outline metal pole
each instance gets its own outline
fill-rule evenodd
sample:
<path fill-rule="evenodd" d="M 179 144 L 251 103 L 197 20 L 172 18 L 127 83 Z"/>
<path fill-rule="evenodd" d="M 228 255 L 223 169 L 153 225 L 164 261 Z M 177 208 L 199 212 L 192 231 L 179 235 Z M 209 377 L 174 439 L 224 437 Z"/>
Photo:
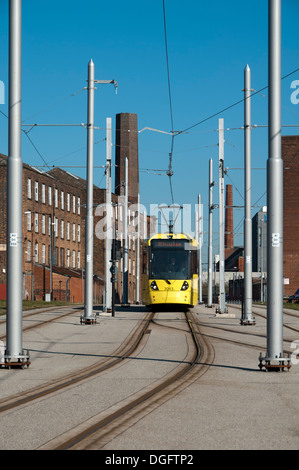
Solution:
<path fill-rule="evenodd" d="M 221 117 L 219 120 L 219 294 L 220 302 L 218 312 L 222 314 L 226 312 L 225 299 L 225 290 L 224 267 L 224 213 L 224 121 Z"/>
<path fill-rule="evenodd" d="M 85 248 L 85 304 L 84 317 L 81 317 L 81 323 L 95 323 L 95 317 L 93 313 L 93 162 L 94 140 L 94 85 L 95 67 L 93 62 L 91 59 L 88 65 L 88 100 L 87 133 L 87 183 L 86 206 Z"/>
<path fill-rule="evenodd" d="M 84 288 L 83 273 L 83 267 L 81 267 L 81 289 L 82 299 L 82 303 L 84 303 Z"/>
<path fill-rule="evenodd" d="M 261 300 L 262 304 L 264 302 L 263 287 L 263 226 L 261 223 Z"/>
<path fill-rule="evenodd" d="M 201 197 L 202 196 L 198 195 L 198 241 L 199 245 L 198 254 L 198 270 L 199 274 L 198 291 L 198 303 L 201 304 L 202 302 L 202 214 L 201 201 Z"/>
<path fill-rule="evenodd" d="M 208 235 L 209 239 L 208 246 L 208 298 L 207 307 L 212 307 L 212 281 L 213 281 L 212 277 L 213 265 L 212 267 L 213 261 L 213 253 L 212 240 L 213 232 L 212 234 L 213 214 L 212 202 L 213 200 L 213 162 L 211 158 L 209 161 L 209 220 Z"/>
<path fill-rule="evenodd" d="M 245 193 L 245 207 L 244 230 L 244 298 L 244 310 L 240 323 L 243 325 L 251 325 L 256 323 L 252 315 L 252 230 L 251 207 L 251 100 L 250 96 L 251 92 L 251 72 L 249 66 L 247 65 L 244 71 L 244 152 L 245 179 L 244 183 Z"/>
<path fill-rule="evenodd" d="M 125 188 L 124 195 L 124 252 L 123 273 L 123 305 L 127 306 L 128 302 L 128 157 L 125 160 L 125 175 L 124 190 Z"/>
<path fill-rule="evenodd" d="M 137 210 L 137 231 L 136 260 L 136 303 L 139 304 L 140 302 L 140 239 L 141 235 L 140 224 L 140 194 L 138 194 L 138 200 L 137 205 L 138 203 Z"/>
<path fill-rule="evenodd" d="M 111 258 L 112 240 L 114 238 L 112 222 L 112 214 L 111 191 L 111 152 L 112 146 L 111 142 L 112 130 L 112 122 L 111 118 L 107 118 L 106 121 L 106 186 L 106 220 L 107 220 L 105 260 L 105 306 L 104 311 L 110 312 L 112 308 L 112 289 L 110 265 Z"/>
<path fill-rule="evenodd" d="M 50 300 L 53 301 L 53 232 L 54 222 L 52 219 L 52 215 L 49 215 L 51 223 L 50 221 Z"/>
<path fill-rule="evenodd" d="M 112 317 L 115 317 L 115 292 L 116 272 L 116 229 L 115 218 L 113 221 L 113 233 L 112 252 L 112 259 L 111 272 L 112 294 L 111 305 Z"/>
<path fill-rule="evenodd" d="M 273 366 L 278 369 L 285 367 L 286 359 L 283 359 L 283 162 L 281 156 L 281 0 L 269 0 L 269 50 L 268 54 L 269 64 L 269 83 L 268 128 L 268 140 L 267 183 L 267 210 L 268 214 L 267 221 L 267 269 L 268 273 L 267 282 L 267 356 L 265 360 L 265 368 L 272 368 Z"/>
<path fill-rule="evenodd" d="M 9 148 L 7 164 L 7 283 L 7 341 L 5 362 L 24 362 L 29 360 L 29 354 L 24 354 L 22 346 L 22 234 L 23 168 L 21 154 L 21 78 L 22 16 L 22 0 L 10 0 L 9 7 L 9 118 Z"/>

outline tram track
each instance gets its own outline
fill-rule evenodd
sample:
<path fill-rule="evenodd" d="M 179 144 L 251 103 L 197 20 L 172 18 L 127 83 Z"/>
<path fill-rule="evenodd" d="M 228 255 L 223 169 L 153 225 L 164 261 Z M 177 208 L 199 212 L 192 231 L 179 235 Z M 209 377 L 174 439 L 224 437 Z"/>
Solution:
<path fill-rule="evenodd" d="M 294 313 L 295 312 L 286 311 L 286 309 L 283 309 L 283 313 L 284 317 L 285 315 L 298 319 L 298 314 Z M 267 319 L 267 315 L 265 314 L 263 314 L 255 308 L 255 310 L 253 307 L 252 312 L 253 314 L 260 317 L 264 319 Z M 285 320 L 283 323 L 283 327 L 289 330 L 293 331 L 297 333 L 299 332 L 299 329 L 291 326 L 285 323 Z M 232 308 L 240 310 L 240 307 L 230 304 L 229 303 L 229 307 Z M 262 306 L 261 306 L 262 308 L 266 309 L 266 307 Z"/>
<path fill-rule="evenodd" d="M 222 341 L 239 346 L 248 348 L 252 348 L 260 351 L 262 350 L 266 350 L 266 345 L 267 335 L 265 334 L 255 332 L 255 329 L 250 326 L 244 328 L 243 332 L 238 328 L 231 328 L 225 325 L 218 326 L 214 324 L 213 326 L 208 322 L 198 321 L 199 326 L 206 329 L 207 331 L 201 334 L 211 340 L 215 340 Z M 230 338 L 225 338 L 224 335 L 214 335 L 207 332 L 212 329 L 215 331 L 217 330 L 237 336 L 245 336 L 248 338 L 253 338 L 255 337 L 265 341 L 264 345 L 251 342 L 247 342 L 236 339 Z M 266 320 L 266 314 L 259 312 L 254 308 L 251 312 L 255 315 Z M 284 322 L 283 327 L 287 330 L 294 331 L 298 334 L 298 328 L 295 328 L 289 325 Z M 286 343 L 293 343 L 294 339 L 292 336 L 292 338 L 284 336 L 283 341 Z M 284 314 L 298 319 L 298 315 L 295 313 L 286 311 Z M 231 307 L 240 311 L 240 307 L 233 305 L 229 304 L 229 309 Z M 284 348 L 283 352 L 287 355 L 292 351 Z"/>
<path fill-rule="evenodd" d="M 54 316 L 50 318 L 41 320 L 36 323 L 30 324 L 32 325 L 23 326 L 22 331 L 24 332 L 44 326 L 45 324 L 49 324 L 56 321 L 59 319 L 66 317 L 74 313 L 74 307 L 66 306 L 60 306 L 62 307 L 50 308 L 46 308 L 41 310 L 39 309 L 26 314 L 25 316 L 23 313 L 23 322 L 27 320 L 28 318 L 32 317 L 37 316 L 44 313 L 54 314 Z M 76 313 L 84 310 L 84 308 L 75 307 Z M 2 334 L 4 335 L 0 335 L 0 340 L 2 341 L 6 339 L 6 334 Z M 0 320 L 0 327 L 6 323 L 6 320 Z M 64 310 L 66 309 L 69 310 L 65 313 L 59 313 L 60 309 Z"/>
<path fill-rule="evenodd" d="M 39 386 L 13 396 L 10 396 L 0 401 L 0 413 L 22 406 L 70 387 L 93 377 L 122 362 L 127 357 L 131 355 L 138 346 L 148 327 L 153 315 L 152 313 L 148 313 L 144 319 L 140 320 L 133 332 L 125 340 L 122 344 L 112 355 L 93 364 L 70 374 L 52 380 Z"/>
<path fill-rule="evenodd" d="M 188 359 L 181 362 L 181 364 L 165 376 L 149 385 L 132 396 L 128 397 L 118 404 L 99 414 L 84 423 L 45 445 L 41 449 L 61 450 L 100 449 L 108 442 L 121 433 L 169 399 L 177 394 L 203 375 L 208 370 L 214 359 L 214 351 L 210 343 L 200 333 L 195 315 L 190 312 L 186 312 L 186 321 L 193 346 L 188 355 Z M 186 328 L 181 331 L 186 335 Z"/>
<path fill-rule="evenodd" d="M 146 429 L 160 431 L 159 418 L 172 419 L 171 410 L 187 396 L 188 403 L 182 403 L 181 412 L 186 410 L 189 415 L 177 417 L 175 421 L 179 427 L 188 418 L 192 421 L 198 410 L 193 411 L 191 397 L 199 393 L 204 397 L 209 386 L 213 394 L 214 381 L 218 386 L 227 381 L 227 374 L 236 367 L 242 375 L 254 372 L 254 368 L 241 368 L 239 363 L 231 362 L 229 355 L 222 358 L 221 354 L 231 351 L 229 344 L 237 346 L 236 354 L 242 357 L 248 353 L 254 355 L 249 349 L 263 351 L 266 337 L 264 333 L 265 321 L 259 321 L 257 327 L 241 327 L 237 318 L 232 321 L 222 321 L 213 317 L 205 310 L 200 314 L 195 310 L 187 313 L 186 319 L 181 311 L 174 316 L 167 314 L 138 317 L 138 324 L 134 321 L 134 328 L 130 326 L 122 336 L 125 340 L 113 354 L 115 359 L 120 359 L 115 365 L 102 370 L 103 374 L 88 374 L 88 367 L 84 368 L 86 377 L 68 384 L 55 392 L 55 383 L 51 381 L 52 390 L 45 394 L 3 410 L 2 415 L 2 427 L 15 442 L 5 445 L 6 448 L 17 448 L 14 424 L 25 418 L 32 428 L 31 441 L 26 440 L 22 447 L 40 450 L 102 450 L 129 447 L 119 447 L 133 439 L 142 442 L 140 432 Z M 127 356 L 115 357 L 132 337 L 131 333 L 136 332 L 137 327 L 142 329 L 141 324 L 144 326 L 137 349 L 128 351 Z M 120 316 L 115 331 L 122 327 L 123 320 L 128 320 L 127 316 Z M 45 422 L 41 426 L 39 435 L 36 425 L 41 414 Z M 110 319 L 102 325 L 109 331 L 114 320 Z M 161 428 L 170 430 L 173 436 L 173 421 Z M 92 328 L 91 344 L 97 336 L 97 328 Z M 107 344 L 116 340 L 113 333 L 107 340 Z M 151 438 L 156 442 L 160 442 L 157 435 Z M 263 379 L 257 379 L 257 383 L 263 383 Z M 217 377 L 221 371 L 219 384 Z M 92 351 L 97 343 L 93 342 Z M 292 384 L 292 375 L 288 381 Z M 200 413 L 204 413 L 204 404 Z M 112 358 L 110 347 L 109 358 Z M 101 335 L 105 342 L 106 336 Z M 0 405 L 5 404 L 2 399 Z M 252 377 L 247 380 L 251 383 Z"/>

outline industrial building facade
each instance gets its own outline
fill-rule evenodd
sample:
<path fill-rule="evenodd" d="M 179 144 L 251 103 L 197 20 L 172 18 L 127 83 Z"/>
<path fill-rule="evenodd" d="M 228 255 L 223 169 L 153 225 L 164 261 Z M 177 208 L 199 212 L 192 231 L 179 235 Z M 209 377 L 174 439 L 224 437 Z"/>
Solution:
<path fill-rule="evenodd" d="M 299 136 L 282 136 L 283 183 L 283 277 L 282 282 L 284 286 L 283 290 L 285 299 L 299 288 L 299 172 Z M 253 296 L 254 300 L 266 299 L 267 291 L 267 207 L 263 207 L 252 217 L 252 272 L 256 276 L 253 280 Z M 226 213 L 226 236 L 225 247 L 227 256 L 225 262 L 227 271 L 232 267 L 239 271 L 243 271 L 242 266 L 238 265 L 236 261 L 242 261 L 242 247 L 239 248 L 240 252 L 240 258 L 237 249 L 230 255 L 230 250 L 234 243 L 228 238 L 232 232 L 232 214 L 229 212 L 232 205 L 232 189 L 227 186 Z M 230 281 L 230 298 L 233 300 L 241 297 L 243 288 L 243 278 L 239 276 L 237 280 Z M 263 273 L 262 278 L 258 277 L 258 273 Z"/>
<path fill-rule="evenodd" d="M 24 163 L 23 172 L 23 299 L 44 299 L 50 294 L 53 299 L 80 302 L 84 302 L 85 226 L 86 181 L 60 168 L 55 168 L 45 173 Z M 284 183 L 284 254 L 283 258 L 284 296 L 292 295 L 299 286 L 299 167 L 299 136 L 283 136 L 282 141 L 283 175 Z M 138 162 L 138 136 L 136 115 L 122 113 L 116 116 L 116 154 L 115 191 L 112 195 L 116 233 L 122 233 L 123 219 L 122 199 L 124 191 L 124 161 L 128 157 L 129 169 L 129 204 L 136 204 L 139 191 Z M 266 285 L 267 259 L 266 241 L 267 237 L 267 210 L 265 206 L 252 219 L 253 243 L 252 273 L 264 272 Z M 7 183 L 6 174 L 7 156 L 0 154 L 0 187 L 2 196 L 0 202 L 0 298 L 4 299 L 6 295 L 6 224 L 7 216 L 6 201 Z M 226 185 L 226 216 L 225 237 L 226 271 L 243 272 L 243 247 L 234 247 L 233 232 L 233 208 L 232 185 Z M 138 265 L 136 256 L 138 239 L 136 232 L 136 205 L 134 211 L 129 208 L 128 225 L 128 302 L 135 303 L 137 286 L 136 281 Z M 105 237 L 94 236 L 94 302 L 103 303 L 105 272 Z M 116 301 L 121 303 L 123 290 L 122 281 L 123 261 L 119 260 L 116 288 Z M 106 190 L 94 186 L 94 206 L 105 204 Z M 144 221 L 150 234 L 152 221 L 148 219 Z M 95 215 L 94 221 L 95 227 L 101 218 Z"/>
<path fill-rule="evenodd" d="M 49 295 L 55 300 L 65 300 L 73 302 L 84 302 L 85 232 L 86 182 L 87 181 L 57 167 L 47 172 L 43 172 L 23 162 L 23 299 L 46 300 Z M 118 149 L 117 172 L 115 176 L 115 184 L 118 194 L 112 194 L 114 209 L 116 232 L 120 232 L 123 221 L 122 195 L 124 168 L 124 157 L 128 158 L 131 177 L 131 184 L 129 179 L 129 203 L 136 203 L 139 190 L 138 165 L 138 136 L 136 115 L 124 114 L 117 116 L 117 134 L 130 135 L 130 142 L 125 139 Z M 0 226 L 0 298 L 6 299 L 6 230 L 7 210 L 6 206 L 7 172 L 7 156 L 0 154 L 0 184 L 2 196 L 0 202 L 1 221 Z M 129 205 L 128 228 L 128 301 L 134 304 L 136 297 L 136 274 L 137 266 L 136 255 L 138 242 L 133 224 L 136 219 L 135 211 L 130 211 Z M 94 303 L 103 303 L 105 272 L 105 237 L 97 237 L 94 229 Z M 94 207 L 106 204 L 106 193 L 104 189 L 94 186 Z M 122 260 L 120 260 L 116 286 L 116 301 L 122 302 Z M 106 213 L 94 217 L 94 227 Z M 121 145 L 125 145 L 125 152 L 121 153 Z"/>
<path fill-rule="evenodd" d="M 299 136 L 282 136 L 283 180 L 283 264 L 284 286 L 284 294 L 287 296 L 293 294 L 299 287 Z"/>

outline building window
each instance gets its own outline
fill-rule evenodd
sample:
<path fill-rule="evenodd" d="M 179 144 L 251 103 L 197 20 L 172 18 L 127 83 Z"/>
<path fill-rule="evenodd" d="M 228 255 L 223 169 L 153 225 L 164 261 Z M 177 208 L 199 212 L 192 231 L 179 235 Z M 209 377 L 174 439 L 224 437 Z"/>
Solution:
<path fill-rule="evenodd" d="M 61 209 L 64 210 L 64 191 L 61 191 Z"/>
<path fill-rule="evenodd" d="M 42 203 L 44 203 L 45 205 L 46 201 L 46 197 L 45 184 L 42 184 Z"/>
<path fill-rule="evenodd" d="M 35 242 L 35 247 L 34 260 L 37 264 L 38 262 L 38 244 L 39 243 Z"/>
<path fill-rule="evenodd" d="M 35 201 L 38 201 L 38 183 L 39 182 L 35 181 Z"/>
<path fill-rule="evenodd" d="M 67 222 L 67 240 L 70 240 L 70 224 L 71 223 Z"/>
<path fill-rule="evenodd" d="M 64 220 L 61 220 L 61 238 L 64 239 Z"/>
<path fill-rule="evenodd" d="M 80 265 L 80 251 L 78 251 L 77 256 L 77 267 L 79 270 L 81 266 Z"/>
<path fill-rule="evenodd" d="M 27 240 L 27 261 L 31 261 L 31 241 Z"/>
<path fill-rule="evenodd" d="M 72 237 L 73 241 L 76 241 L 76 226 L 74 222 L 73 224 L 73 228 L 72 233 L 73 231 Z"/>
<path fill-rule="evenodd" d="M 45 264 L 46 262 L 46 248 L 45 244 L 42 244 L 42 264 Z"/>
<path fill-rule="evenodd" d="M 71 250 L 67 249 L 67 264 L 66 262 L 68 268 L 70 265 L 70 251 Z"/>
<path fill-rule="evenodd" d="M 51 207 L 52 203 L 52 189 L 49 185 L 48 190 L 48 203 Z"/>
<path fill-rule="evenodd" d="M 70 209 L 70 195 L 71 194 L 67 193 L 67 210 L 69 213 Z"/>
<path fill-rule="evenodd" d="M 73 250 L 72 255 L 72 267 L 75 268 L 76 268 L 76 254 L 75 250 Z"/>
<path fill-rule="evenodd" d="M 31 212 L 27 212 L 27 231 L 31 231 Z"/>
<path fill-rule="evenodd" d="M 48 234 L 50 237 L 52 233 L 52 229 L 51 216 L 49 216 L 48 221 Z"/>
<path fill-rule="evenodd" d="M 31 193 L 31 180 L 29 177 L 27 180 L 27 196 L 30 200 L 32 196 Z"/>
<path fill-rule="evenodd" d="M 45 234 L 46 232 L 46 226 L 45 215 L 42 215 L 42 234 Z"/>
<path fill-rule="evenodd" d="M 38 233 L 38 213 L 35 213 L 35 220 L 34 224 L 35 228 L 35 232 Z"/>
<path fill-rule="evenodd" d="M 77 234 L 78 236 L 77 240 L 80 244 L 81 239 L 80 230 L 80 226 L 78 223 L 78 232 Z"/>
<path fill-rule="evenodd" d="M 60 266 L 63 267 L 64 267 L 65 259 L 65 250 L 64 248 L 60 248 Z"/>
<path fill-rule="evenodd" d="M 58 208 L 58 190 L 59 189 L 55 188 L 55 208 Z"/>
<path fill-rule="evenodd" d="M 76 211 L 76 198 L 77 197 L 73 196 L 73 213 L 77 212 Z"/>
<path fill-rule="evenodd" d="M 79 196 L 77 200 L 78 202 L 78 215 L 80 215 L 80 207 L 81 203 L 80 198 Z"/>

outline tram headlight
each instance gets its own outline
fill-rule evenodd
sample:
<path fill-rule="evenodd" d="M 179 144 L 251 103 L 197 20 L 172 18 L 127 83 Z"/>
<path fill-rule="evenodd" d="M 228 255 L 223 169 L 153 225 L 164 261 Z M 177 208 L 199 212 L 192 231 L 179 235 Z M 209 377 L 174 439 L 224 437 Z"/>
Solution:
<path fill-rule="evenodd" d="M 157 285 L 156 282 L 157 281 L 152 281 L 150 285 L 151 289 L 154 290 L 159 290 Z"/>
<path fill-rule="evenodd" d="M 182 284 L 181 290 L 183 290 L 183 291 L 188 289 L 189 287 L 189 285 L 187 281 L 184 281 L 183 286 Z"/>

